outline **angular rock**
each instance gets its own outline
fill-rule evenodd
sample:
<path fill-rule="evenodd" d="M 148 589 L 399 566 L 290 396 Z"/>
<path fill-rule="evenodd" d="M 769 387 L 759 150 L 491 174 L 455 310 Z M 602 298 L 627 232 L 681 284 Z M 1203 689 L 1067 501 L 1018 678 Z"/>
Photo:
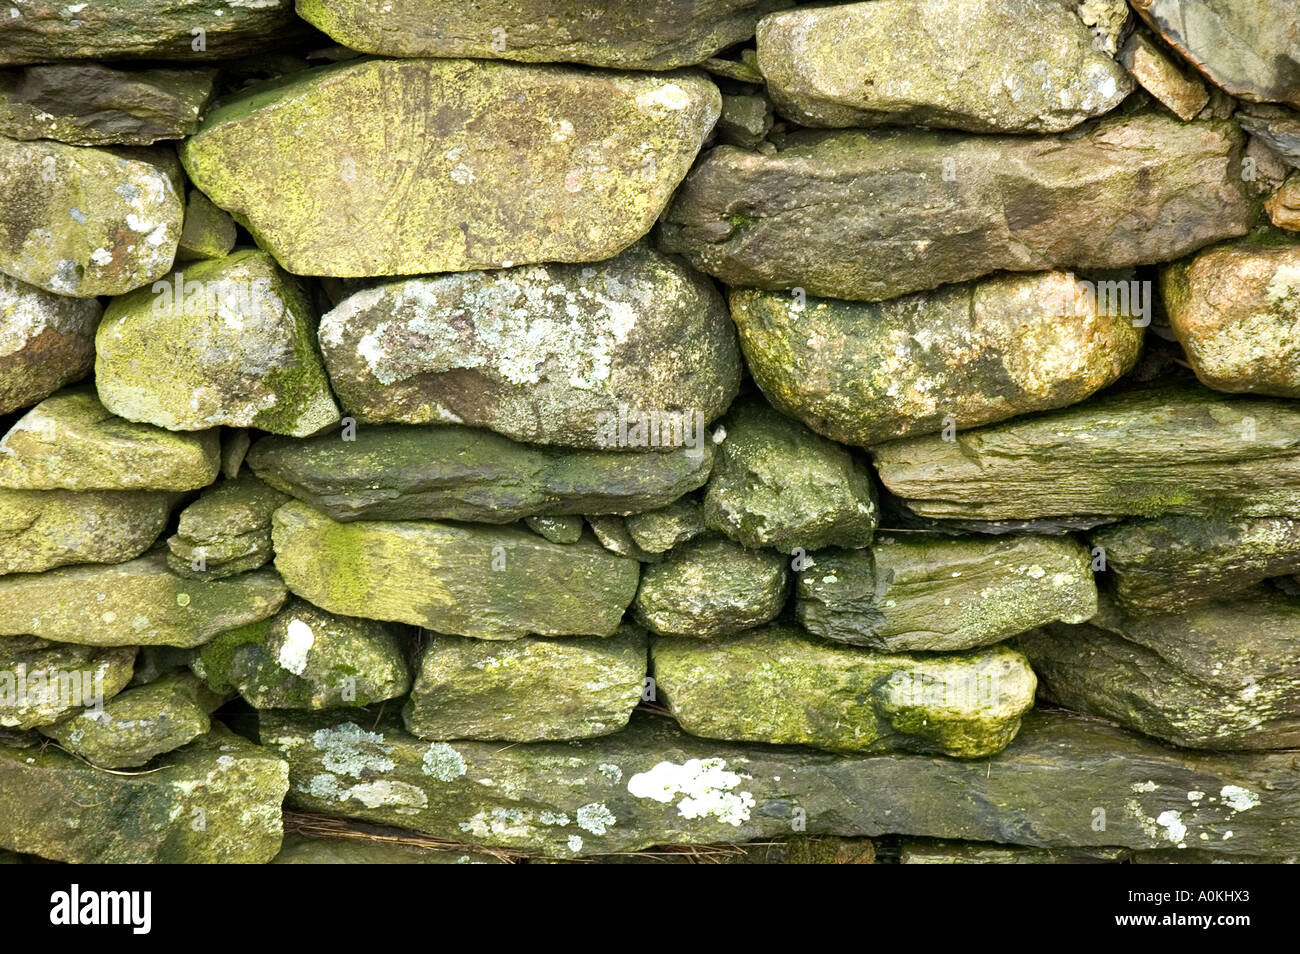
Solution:
<path fill-rule="evenodd" d="M 1130 11 L 1127 0 L 1078 0 L 1076 7 L 1079 18 L 1090 28 L 1096 48 L 1114 55 L 1121 48 L 1125 33 L 1130 25 Z"/>
<path fill-rule="evenodd" d="M 724 95 L 722 99 L 722 109 L 715 132 L 720 142 L 752 149 L 764 140 L 773 125 L 772 106 L 767 98 L 761 95 L 748 94 L 744 95 Z"/>
<path fill-rule="evenodd" d="M 553 543 L 564 544 L 576 543 L 581 537 L 586 524 L 581 517 L 574 515 L 544 516 L 527 517 L 524 522 L 529 529 Z"/>
<path fill-rule="evenodd" d="M 661 559 L 661 555 L 647 552 L 641 549 L 629 532 L 624 518 L 616 515 L 589 515 L 585 518 L 596 539 L 607 550 L 620 556 L 627 557 L 643 563 L 653 563 Z"/>
<path fill-rule="evenodd" d="M 1169 322 L 1198 378 L 1210 388 L 1233 393 L 1253 393 L 1300 398 L 1300 337 L 1294 332 L 1300 317 L 1300 242 L 1275 236 L 1256 237 L 1215 247 L 1161 270 L 1160 287 Z"/>
<path fill-rule="evenodd" d="M 782 113 L 801 125 L 817 127 L 859 127 L 885 123 L 953 128 L 976 132 L 1060 132 L 1114 109 L 1132 90 L 1132 82 L 1113 58 L 1095 47 L 1092 35 L 1072 7 L 1055 0 L 939 0 L 919 10 L 912 0 L 878 0 L 790 10 L 766 16 L 756 28 L 758 64 L 767 82 L 767 92 Z"/>
<path fill-rule="evenodd" d="M 1300 572 L 1300 521 L 1285 516 L 1248 518 L 1220 515 L 1201 517 L 1170 515 L 1155 519 L 1125 522 L 1092 531 L 1089 540 L 1104 553 L 1107 574 L 1118 606 L 1132 612 L 1169 613 L 1246 590 L 1265 579 Z"/>
<path fill-rule="evenodd" d="M 788 591 L 787 557 L 773 551 L 745 548 L 725 538 L 697 539 L 672 550 L 662 562 L 645 568 L 633 608 L 637 621 L 659 635 L 709 637 L 733 634 L 771 621 L 782 611 Z"/>
<path fill-rule="evenodd" d="M 749 370 L 773 406 L 818 432 L 845 443 L 867 445 L 897 437 L 940 430 L 950 423 L 963 429 L 1021 414 L 1071 405 L 1117 380 L 1135 365 L 1151 315 L 1151 294 L 1135 281 L 1079 282 L 1072 273 L 1048 272 L 997 277 L 876 303 L 841 301 L 750 289 L 732 289 L 729 301 Z"/>
<path fill-rule="evenodd" d="M 111 566 L 90 565 L 65 567 L 37 574 L 18 574 L 0 577 L 0 634 L 30 634 L 62 642 L 97 646 L 156 645 L 192 647 L 203 643 L 221 631 L 271 616 L 287 596 L 283 583 L 273 570 L 262 570 L 221 581 L 186 580 L 168 571 L 164 548 L 157 548 L 134 560 Z"/>
<path fill-rule="evenodd" d="M 98 709 L 84 709 L 69 719 L 41 729 L 43 734 L 57 741 L 65 748 L 98 766 L 114 769 L 134 768 L 144 765 L 157 755 L 175 750 L 210 730 L 210 714 L 221 704 L 221 697 L 208 691 L 194 676 L 186 673 L 174 673 L 162 676 L 152 683 L 127 690 L 115 696 Z"/>
<path fill-rule="evenodd" d="M 124 71 L 90 63 L 37 66 L 0 72 L 0 134 L 17 140 L 52 139 L 75 145 L 149 145 L 160 140 L 183 139 L 197 130 L 201 111 L 211 95 L 216 71 L 163 69 Z"/>
<path fill-rule="evenodd" d="M 1209 101 L 1209 92 L 1201 81 L 1188 75 L 1161 49 L 1145 35 L 1135 32 L 1128 39 L 1118 58 L 1138 83 L 1162 104 L 1184 121 L 1194 120 Z"/>
<path fill-rule="evenodd" d="M 411 678 L 397 627 L 370 620 L 336 616 L 293 597 L 275 616 L 218 634 L 200 650 L 190 666 L 216 691 L 235 690 L 256 708 L 321 709 L 331 707 L 363 706 L 404 695 L 411 688 Z"/>
<path fill-rule="evenodd" d="M 173 494 L 141 491 L 107 491 L 93 492 L 0 490 L 0 574 L 35 573 L 70 564 L 89 563 L 119 563 L 135 558 L 149 548 L 167 524 L 174 498 Z"/>
<path fill-rule="evenodd" d="M 0 136 L 0 191 L 7 199 L 0 207 L 0 271 L 56 294 L 85 298 L 124 293 L 161 277 L 171 266 L 182 229 L 183 201 L 175 156 L 159 147 L 111 150 L 76 146 L 45 140 L 24 142 Z"/>
<path fill-rule="evenodd" d="M 1220 750 L 1293 748 L 1300 744 L 1300 600 L 1260 588 L 1233 600 L 1214 601 L 1175 614 L 1123 613 L 1106 602 L 1091 625 L 1071 626 L 1056 624 L 1025 634 L 1018 641 L 1039 675 L 1043 698 L 1071 709 L 1112 719 L 1124 726 L 1181 746 Z"/>
<path fill-rule="evenodd" d="M 417 57 L 467 57 L 538 62 L 574 62 L 609 68 L 660 70 L 697 64 L 723 49 L 752 38 L 757 20 L 767 12 L 792 5 L 788 0 L 608 0 L 575 4 L 559 0 L 489 0 L 468 5 L 454 0 L 298 0 L 298 14 L 339 42 L 353 49 L 384 56 Z"/>
<path fill-rule="evenodd" d="M 1272 224 L 1277 228 L 1293 232 L 1300 232 L 1300 174 L 1293 173 L 1275 191 L 1265 203 L 1265 208 Z"/>
<path fill-rule="evenodd" d="M 1231 398 L 1203 388 L 1179 385 L 1104 395 L 1070 408 L 957 433 L 952 441 L 936 436 L 894 440 L 873 449 L 874 462 L 882 483 L 918 515 L 936 518 L 991 520 L 1080 515 L 1102 516 L 1231 513 L 1251 517 L 1300 512 L 1300 407 L 1285 401 L 1256 398 Z"/>
<path fill-rule="evenodd" d="M 185 206 L 184 221 L 176 256 L 178 261 L 211 258 L 221 258 L 231 253 L 237 240 L 237 231 L 235 221 L 196 189 L 190 189 Z"/>
<path fill-rule="evenodd" d="M 416 737 L 432 740 L 484 739 L 524 742 L 583 738 L 608 734 L 623 729 L 642 696 L 647 667 L 646 634 L 637 627 L 625 625 L 609 638 L 565 639 L 525 638 L 504 644 L 453 636 L 432 635 L 423 652 L 411 698 L 402 711 L 405 727 Z M 433 776 L 454 774 L 458 759 L 450 746 L 431 747 L 425 763 Z"/>
<path fill-rule="evenodd" d="M 198 579 L 220 579 L 263 566 L 272 559 L 271 520 L 273 512 L 290 499 L 251 475 L 215 483 L 181 513 L 176 533 L 168 539 L 168 565 L 177 575 Z"/>
<path fill-rule="evenodd" d="M 191 263 L 148 288 L 115 300 L 108 306 L 96 336 L 96 385 L 104 407 L 126 419 L 151 423 L 173 430 L 202 430 L 218 425 L 249 427 L 302 438 L 339 421 L 339 414 L 313 340 L 310 307 L 295 283 L 263 251 L 243 250 L 224 258 Z"/>
<path fill-rule="evenodd" d="M 0 726 L 23 729 L 51 724 L 83 709 L 98 708 L 126 687 L 131 680 L 136 650 L 134 646 L 107 649 L 56 644 L 33 636 L 0 637 Z"/>
<path fill-rule="evenodd" d="M 1243 104 L 1235 115 L 1241 127 L 1253 137 L 1260 140 L 1288 166 L 1300 169 L 1300 113 L 1282 106 L 1247 104 Z"/>
<path fill-rule="evenodd" d="M 723 302 L 711 282 L 640 243 L 614 259 L 591 266 L 552 265 L 411 279 L 373 287 L 350 296 L 322 318 L 319 339 L 332 382 L 345 408 L 363 422 L 456 423 L 489 428 L 516 440 L 598 449 L 642 451 L 683 446 L 700 450 L 706 425 L 725 410 L 737 393 L 741 368 L 735 333 Z"/>
<path fill-rule="evenodd" d="M 456 426 L 360 426 L 350 442 L 333 433 L 307 440 L 276 438 L 259 439 L 248 455 L 248 466 L 268 484 L 309 503 L 337 520 L 374 519 L 443 519 L 505 524 L 525 517 L 637 511 L 661 507 L 706 483 L 713 463 L 713 446 L 705 441 L 696 454 L 691 448 L 633 455 L 606 451 L 573 451 L 526 445 L 486 431 Z"/>
<path fill-rule="evenodd" d="M 86 375 L 93 367 L 93 337 L 101 315 L 99 303 L 92 299 L 75 299 L 59 296 L 0 274 L 0 414 L 6 414 L 38 402 L 63 386 Z"/>
<path fill-rule="evenodd" d="M 685 173 L 720 112 L 720 93 L 702 74 L 614 74 L 476 60 L 378 60 L 350 61 L 300 73 L 235 97 L 210 113 L 198 133 L 182 146 L 182 159 L 194 184 L 249 229 L 286 270 L 298 274 L 349 277 L 457 271 L 548 261 L 596 261 L 615 255 L 648 231 Z"/>
<path fill-rule="evenodd" d="M 1002 270 L 1033 271 L 1055 268 L 1108 269 L 1175 259 L 1206 244 L 1246 233 L 1254 219 L 1239 169 L 1244 137 L 1231 121 L 1184 123 L 1154 114 L 1107 119 L 1073 137 L 973 136 L 910 129 L 806 133 L 788 136 L 782 149 L 767 155 L 720 145 L 705 154 L 677 192 L 660 228 L 660 245 L 732 286 L 805 289 L 808 294 L 856 300 L 882 300 Z"/>
<path fill-rule="evenodd" d="M 195 434 L 182 434 L 118 418 L 105 409 L 91 387 L 69 389 L 47 398 L 21 418 L 0 440 L 0 486 L 16 489 L 120 490 L 143 489 L 186 491 L 205 487 L 213 481 L 218 474 L 219 436 L 215 429 Z"/>
<path fill-rule="evenodd" d="M 591 541 L 567 545 L 552 544 L 520 527 L 492 527 L 424 522 L 334 521 L 303 503 L 291 502 L 275 512 L 273 534 L 277 568 L 293 592 L 332 613 L 408 623 L 446 633 L 488 639 L 513 639 L 528 635 L 611 635 L 635 594 L 640 573 L 637 562 L 613 555 Z"/>
<path fill-rule="evenodd" d="M 681 499 L 663 508 L 628 515 L 624 521 L 629 534 L 638 546 L 649 553 L 663 553 L 706 532 L 701 506 L 692 500 Z"/>
<path fill-rule="evenodd" d="M 756 400 L 737 405 L 724 421 L 725 439 L 720 446 L 703 505 L 705 524 L 749 547 L 773 547 L 789 554 L 796 548 L 811 550 L 830 546 L 859 547 L 869 545 L 878 521 L 876 495 L 869 469 L 849 451 L 813 433 Z"/>
<path fill-rule="evenodd" d="M 0 746 L 0 845 L 56 861 L 109 864 L 120 863 L 266 863 L 279 851 L 282 833 L 281 804 L 288 786 L 288 764 L 271 752 L 219 726 L 192 743 L 160 759 L 159 770 L 141 773 L 108 773 L 51 747 L 36 751 Z"/>
<path fill-rule="evenodd" d="M 961 650 L 996 643 L 1037 626 L 1058 620 L 1081 624 L 1097 612 L 1097 592 L 1088 551 L 1071 538 L 1023 535 L 976 538 L 948 538 L 908 534 L 879 537 L 870 549 L 824 551 L 809 556 L 796 581 L 795 616 L 810 633 L 829 640 L 892 652 Z"/>
<path fill-rule="evenodd" d="M 1236 97 L 1259 102 L 1284 102 L 1300 107 L 1300 9 L 1290 0 L 1132 0 L 1132 6 L 1152 28 L 1213 82 Z"/>

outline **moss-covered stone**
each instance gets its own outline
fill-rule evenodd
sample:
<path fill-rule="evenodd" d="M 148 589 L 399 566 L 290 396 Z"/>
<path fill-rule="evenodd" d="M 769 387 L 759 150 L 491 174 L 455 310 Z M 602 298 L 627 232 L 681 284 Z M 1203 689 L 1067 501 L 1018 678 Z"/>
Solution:
<path fill-rule="evenodd" d="M 829 550 L 810 555 L 797 578 L 795 615 L 807 630 L 825 639 L 894 652 L 959 650 L 996 643 L 1034 627 L 1059 619 L 1078 624 L 1096 614 L 1097 596 L 1089 552 L 1071 538 L 1023 535 L 957 538 L 907 534 L 880 537 L 869 550 Z"/>
<path fill-rule="evenodd" d="M 783 608 L 788 591 L 787 557 L 770 550 L 745 548 L 725 538 L 696 539 L 672 550 L 662 562 L 644 568 L 633 610 L 638 621 L 659 635 L 707 637 L 732 634 L 773 620 Z"/>
<path fill-rule="evenodd" d="M 99 303 L 92 299 L 74 299 L 57 295 L 0 274 L 0 414 L 6 414 L 38 402 L 66 384 L 85 376 L 93 366 L 93 337 L 101 315 Z"/>
<path fill-rule="evenodd" d="M 176 256 L 178 261 L 221 258 L 231 253 L 237 240 L 236 224 L 229 214 L 220 209 L 198 190 L 191 188 L 188 193 L 185 209 L 183 229 L 180 237 Z"/>
<path fill-rule="evenodd" d="M 167 523 L 175 495 L 160 492 L 128 491 L 71 492 L 67 491 L 24 491 L 0 489 L 0 574 L 40 572 L 60 566 L 82 563 L 121 563 L 140 555 L 153 544 Z"/>
<path fill-rule="evenodd" d="M 646 635 L 638 627 L 625 625 L 609 638 L 559 639 L 527 637 L 506 644 L 433 634 L 423 650 L 413 691 L 403 711 L 404 724 L 410 733 L 428 740 L 491 739 L 522 742 L 584 738 L 622 730 L 642 696 L 647 666 Z M 425 763 L 432 775 L 454 776 L 457 763 L 453 749 L 431 747 Z"/>
<path fill-rule="evenodd" d="M 220 579 L 263 566 L 272 559 L 271 514 L 290 498 L 249 474 L 215 483 L 181 512 L 176 533 L 167 540 L 169 550 L 168 563 L 173 572 L 183 577 Z"/>
<path fill-rule="evenodd" d="M 568 545 L 553 544 L 517 526 L 492 527 L 432 522 L 360 521 L 341 524 L 304 504 L 293 501 L 275 512 L 273 530 L 276 566 L 293 592 L 330 612 L 419 625 L 440 632 L 489 639 L 513 639 L 528 635 L 612 635 L 636 591 L 640 570 L 637 562 L 613 555 L 591 541 Z"/>
<path fill-rule="evenodd" d="M 49 725 L 83 709 L 100 707 L 127 686 L 133 675 L 134 646 L 104 649 L 53 643 L 33 636 L 0 637 L 0 726 L 21 729 Z M 0 746 L 14 745 L 14 739 L 0 739 Z"/>
<path fill-rule="evenodd" d="M 585 525 L 583 518 L 576 515 L 561 515 L 557 516 L 534 516 L 525 518 L 525 523 L 528 528 L 552 543 L 569 544 L 578 542 L 581 538 Z"/>
<path fill-rule="evenodd" d="M 625 518 L 615 515 L 603 515 L 587 514 L 586 521 L 598 542 L 607 550 L 615 554 L 645 563 L 653 563 L 661 559 L 661 555 L 642 550 L 631 535 L 627 528 Z"/>
<path fill-rule="evenodd" d="M 697 502 L 687 499 L 681 499 L 662 508 L 628 515 L 625 521 L 628 532 L 639 547 L 650 553 L 662 553 L 690 540 L 706 531 L 702 510 Z"/>

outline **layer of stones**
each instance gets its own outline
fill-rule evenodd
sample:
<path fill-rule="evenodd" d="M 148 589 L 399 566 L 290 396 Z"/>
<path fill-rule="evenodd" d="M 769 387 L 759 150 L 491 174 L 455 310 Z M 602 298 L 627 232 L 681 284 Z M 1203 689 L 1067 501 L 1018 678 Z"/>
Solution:
<path fill-rule="evenodd" d="M 1300 110 L 1300 7 L 1284 0 L 901 0 L 810 6 L 772 0 L 609 2 L 397 0 L 124 0 L 67 6 L 13 0 L 0 21 L 0 861 L 375 863 L 626 860 L 762 863 L 1082 863 L 1294 860 L 1300 847 L 1300 403 Z"/>

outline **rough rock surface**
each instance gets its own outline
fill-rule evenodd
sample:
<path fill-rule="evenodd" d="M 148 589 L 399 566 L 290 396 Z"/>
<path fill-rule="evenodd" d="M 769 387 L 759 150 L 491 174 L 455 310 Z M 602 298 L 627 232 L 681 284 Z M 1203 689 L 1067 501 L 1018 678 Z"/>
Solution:
<path fill-rule="evenodd" d="M 1242 105 L 1235 115 L 1242 128 L 1252 136 L 1260 140 L 1287 165 L 1300 169 L 1300 112 L 1280 106 L 1270 105 L 1256 105 L 1247 103 Z"/>
<path fill-rule="evenodd" d="M 0 414 L 6 414 L 38 402 L 66 384 L 82 378 L 93 366 L 93 337 L 101 316 L 100 304 L 92 299 L 73 299 L 56 295 L 0 274 Z"/>
<path fill-rule="evenodd" d="M 700 506 L 694 500 L 683 498 L 662 508 L 628 515 L 625 524 L 629 534 L 639 547 L 648 552 L 657 554 L 665 552 L 706 532 L 703 516 Z"/>
<path fill-rule="evenodd" d="M 290 498 L 270 487 L 249 473 L 210 486 L 198 499 L 183 510 L 178 521 L 177 532 L 168 539 L 168 563 L 173 572 L 185 577 L 219 579 L 261 567 L 272 559 L 271 514 Z"/>
<path fill-rule="evenodd" d="M 225 212 L 215 206 L 209 199 L 196 189 L 190 189 L 186 201 L 183 227 L 177 250 L 177 260 L 181 261 L 205 258 L 221 258 L 231 253 L 237 241 L 237 229 L 234 220 Z"/>
<path fill-rule="evenodd" d="M 130 560 L 147 550 L 166 526 L 175 497 L 169 493 L 138 491 L 101 491 L 93 492 L 0 490 L 0 574 L 34 573 L 70 564 L 91 563 L 118 563 Z"/>
<path fill-rule="evenodd" d="M 1128 39 L 1118 58 L 1142 87 L 1184 121 L 1194 120 L 1209 101 L 1209 92 L 1201 81 L 1185 73 L 1174 60 L 1144 34 L 1135 32 Z"/>
<path fill-rule="evenodd" d="M 52 643 L 34 636 L 0 637 L 0 727 L 24 729 L 52 724 L 85 708 L 100 706 L 125 688 L 132 678 L 135 646 L 105 649 Z"/>

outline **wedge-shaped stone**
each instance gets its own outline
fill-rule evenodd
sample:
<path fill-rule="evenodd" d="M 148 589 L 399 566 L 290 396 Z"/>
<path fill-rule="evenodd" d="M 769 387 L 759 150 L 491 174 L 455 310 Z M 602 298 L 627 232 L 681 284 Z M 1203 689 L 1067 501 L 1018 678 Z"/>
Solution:
<path fill-rule="evenodd" d="M 218 208 L 198 190 L 190 189 L 186 201 L 184 223 L 177 251 L 177 261 L 210 258 L 221 258 L 231 253 L 237 241 L 237 226 L 229 214 Z"/>
<path fill-rule="evenodd" d="M 0 414 L 6 414 L 40 401 L 64 385 L 85 376 L 93 366 L 93 337 L 101 315 L 99 303 L 92 299 L 76 299 L 59 296 L 0 274 Z"/>
<path fill-rule="evenodd" d="M 202 644 L 219 632 L 273 615 L 284 601 L 287 592 L 278 575 L 269 568 L 226 580 L 206 581 L 184 579 L 168 571 L 164 548 L 157 548 L 132 561 L 110 566 L 70 566 L 35 574 L 16 574 L 0 578 L 0 634 L 32 634 L 61 642 L 100 646 L 155 645 L 190 647 Z"/>
<path fill-rule="evenodd" d="M 738 289 L 730 292 L 730 303 L 748 368 L 772 405 L 816 431 L 845 443 L 867 445 L 902 436 L 939 431 L 949 423 L 965 428 L 1078 402 L 1126 373 L 1137 361 L 1152 303 L 1138 282 L 1118 281 L 1104 285 L 1080 283 L 1071 273 L 1047 272 L 997 277 L 872 304 L 815 298 L 784 292 Z M 1134 306 L 1145 306 L 1145 319 Z"/>
<path fill-rule="evenodd" d="M 894 440 L 872 449 L 881 482 L 918 514 L 927 517 L 985 520 L 1009 520 L 1071 515 L 1154 516 L 1165 514 L 1264 516 L 1300 512 L 1300 407 L 1288 402 L 1258 398 L 1231 398 L 1193 386 L 1172 386 L 1106 395 L 1066 409 L 956 433 L 954 441 L 937 436 Z"/>
<path fill-rule="evenodd" d="M 214 429 L 194 434 L 181 434 L 117 417 L 105 409 L 91 387 L 69 389 L 47 398 L 21 418 L 0 441 L 0 486 L 16 489 L 120 490 L 143 489 L 186 491 L 208 486 L 217 476 L 219 467 L 219 433 Z"/>
<path fill-rule="evenodd" d="M 261 567 L 272 559 L 271 522 L 274 511 L 289 500 L 288 496 L 270 487 L 249 473 L 213 485 L 181 512 L 176 533 L 168 539 L 168 563 L 173 572 L 185 577 L 219 579 Z"/>
<path fill-rule="evenodd" d="M 1175 614 L 1123 613 L 1107 602 L 1091 625 L 1075 626 L 1056 624 L 1028 633 L 1018 640 L 1042 680 L 1043 697 L 1064 707 L 1112 719 L 1127 727 L 1181 746 L 1221 750 L 1294 748 L 1300 745 L 1300 599 L 1262 588 L 1232 600 L 1214 601 Z"/>
<path fill-rule="evenodd" d="M 1300 169 L 1300 112 L 1280 106 L 1244 103 L 1240 105 L 1239 111 L 1234 115 L 1243 129 L 1253 137 L 1263 142 L 1284 163 L 1290 167 Z"/>
<path fill-rule="evenodd" d="M 681 499 L 663 508 L 629 515 L 625 522 L 629 534 L 640 548 L 651 553 L 662 553 L 707 532 L 700 506 L 694 500 Z"/>
<path fill-rule="evenodd" d="M 1056 619 L 1079 624 L 1097 613 L 1097 594 L 1088 551 L 1070 537 L 1015 535 L 994 537 L 950 538 L 918 534 L 879 537 L 870 549 L 823 551 L 809 556 L 797 579 L 795 615 L 807 630 L 826 639 L 893 652 L 959 650 L 992 644 Z"/>
<path fill-rule="evenodd" d="M 638 621 L 654 632 L 663 635 L 709 637 L 734 633 L 771 621 L 783 609 L 788 591 L 787 557 L 771 550 L 747 548 L 721 537 L 694 540 L 670 551 L 663 561 L 645 568 L 633 609 Z"/>
<path fill-rule="evenodd" d="M 277 566 L 292 592 L 333 613 L 413 624 L 446 633 L 489 639 L 513 639 L 528 635 L 612 635 L 636 592 L 640 567 L 635 561 L 613 555 L 592 541 L 557 545 L 518 527 L 493 527 L 427 522 L 334 521 L 303 503 L 291 502 L 275 512 L 273 534 Z"/>
<path fill-rule="evenodd" d="M 1192 121 L 1209 102 L 1209 92 L 1200 80 L 1184 72 L 1171 56 L 1140 32 L 1134 32 L 1128 39 L 1118 58 L 1142 87 L 1184 121 Z"/>
<path fill-rule="evenodd" d="M 70 492 L 0 490 L 0 574 L 35 573 L 70 564 L 89 563 L 120 563 L 140 555 L 154 543 L 168 521 L 175 495 L 161 492 L 129 491 Z"/>
<path fill-rule="evenodd" d="M 301 73 L 240 95 L 210 113 L 201 128 L 182 148 L 182 160 L 197 187 L 243 223 L 289 272 L 341 276 L 420 274 L 549 261 L 594 261 L 614 256 L 648 231 L 685 173 L 720 113 L 720 93 L 701 73 L 619 74 L 476 60 L 356 60 Z"/>
<path fill-rule="evenodd" d="M 767 82 L 767 91 L 781 111 L 800 125 L 842 127 L 889 123 L 953 128 L 977 132 L 1060 132 L 1115 108 L 1132 89 L 1132 81 L 1114 59 L 1094 45 L 1093 36 L 1071 6 L 1055 0 L 929 0 L 921 6 L 911 0 L 877 0 L 792 10 L 764 17 L 757 29 L 758 64 Z"/>
<path fill-rule="evenodd" d="M 662 507 L 707 481 L 713 461 L 713 442 L 704 440 L 697 452 L 690 449 L 632 455 L 606 451 L 571 451 L 521 444 L 490 432 L 455 426 L 359 426 L 352 442 L 331 434 L 307 440 L 267 438 L 254 445 L 247 459 L 251 469 L 268 484 L 315 506 L 336 520 L 369 519 L 445 519 L 507 524 L 525 517 L 637 511 Z"/>
<path fill-rule="evenodd" d="M 132 678 L 135 646 L 104 649 L 53 643 L 34 636 L 0 637 L 0 727 L 23 729 L 52 724 L 85 708 L 98 708 L 126 687 Z"/>
<path fill-rule="evenodd" d="M 566 544 L 576 543 L 582 536 L 585 525 L 583 518 L 575 515 L 564 515 L 560 516 L 538 516 L 525 518 L 525 525 L 531 530 L 553 543 Z"/>
<path fill-rule="evenodd" d="M 808 834 L 872 836 L 888 833 L 1057 847 L 1204 848 L 1221 857 L 1299 851 L 1300 775 L 1291 753 L 1216 755 L 1175 750 L 1097 721 L 1058 712 L 1030 712 L 1021 735 L 1002 753 L 977 762 L 906 754 L 836 755 L 813 750 L 738 744 L 687 737 L 664 718 L 634 718 L 626 730 L 596 740 L 502 746 L 501 742 L 432 742 L 418 740 L 394 726 L 346 713 L 260 713 L 260 739 L 291 761 L 291 807 L 397 825 L 450 840 L 568 857 L 670 844 L 738 843 L 789 836 L 793 819 L 802 819 Z M 1106 831 L 1096 830 L 1094 808 L 1106 810 Z M 1188 792 L 1206 793 L 1197 804 L 1188 799 Z"/>
<path fill-rule="evenodd" d="M 591 266 L 551 265 L 413 279 L 376 286 L 348 297 L 321 320 L 320 341 L 334 387 L 347 410 L 363 421 L 409 423 L 458 423 L 488 428 L 517 440 L 599 449 L 643 451 L 686 445 L 698 450 L 704 439 L 704 426 L 724 412 L 737 393 L 742 363 L 724 303 L 710 281 L 640 243 L 614 259 Z"/>
<path fill-rule="evenodd" d="M 1002 270 L 1035 271 L 1056 268 L 1109 269 L 1174 259 L 1215 241 L 1246 234 L 1254 218 L 1241 176 L 1242 134 L 1231 121 L 1181 123 L 1170 117 L 1150 114 L 1104 120 L 1073 137 L 973 136 L 911 129 L 804 133 L 787 136 L 784 149 L 764 154 L 721 145 L 705 154 L 678 191 L 661 224 L 660 244 L 732 286 L 805 289 L 807 294 L 857 300 L 882 300 Z"/>
<path fill-rule="evenodd" d="M 646 636 L 637 626 L 625 625 L 612 638 L 556 639 L 529 637 L 504 644 L 453 636 L 433 635 L 424 649 L 411 697 L 402 712 L 406 729 L 420 738 L 435 740 L 482 739 L 529 741 L 572 739 L 603 735 L 623 729 L 642 697 L 647 666 Z M 427 764 L 447 775 L 455 769 L 454 751 L 448 746 L 431 750 Z"/>
<path fill-rule="evenodd" d="M 192 743 L 160 758 L 157 771 L 111 774 L 52 747 L 40 751 L 0 746 L 0 845 L 57 861 L 88 863 L 266 863 L 279 851 L 282 833 L 281 804 L 288 786 L 288 764 L 275 754 L 219 726 Z"/>

